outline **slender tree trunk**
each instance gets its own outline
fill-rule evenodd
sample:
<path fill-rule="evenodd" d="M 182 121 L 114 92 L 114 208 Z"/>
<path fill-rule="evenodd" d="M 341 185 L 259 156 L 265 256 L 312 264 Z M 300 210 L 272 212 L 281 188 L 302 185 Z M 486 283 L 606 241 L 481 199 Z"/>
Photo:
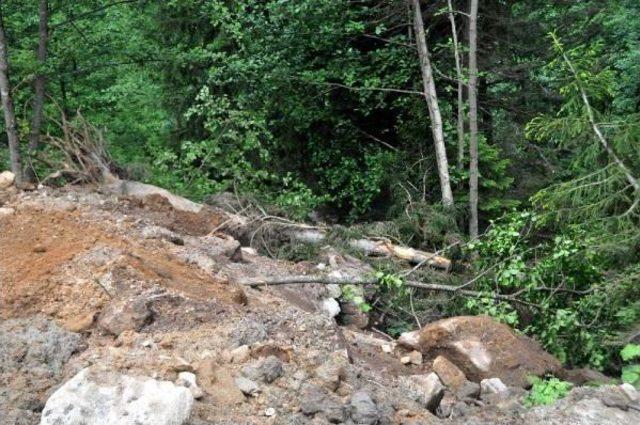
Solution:
<path fill-rule="evenodd" d="M 478 180 L 479 176 L 478 163 L 478 117 L 477 94 L 478 69 L 477 66 L 477 26 L 478 0 L 471 0 L 470 6 L 469 27 L 469 115 L 470 141 L 470 177 L 469 186 L 470 190 L 469 194 L 470 206 L 469 234 L 472 239 L 478 237 Z"/>
<path fill-rule="evenodd" d="M 414 29 L 420 62 L 422 75 L 424 94 L 428 108 L 431 120 L 431 126 L 435 147 L 441 190 L 442 203 L 446 206 L 452 206 L 454 202 L 450 182 L 448 163 L 444 139 L 442 119 L 437 96 L 429 55 L 421 9 L 419 0 L 412 0 L 414 21 Z"/>
<path fill-rule="evenodd" d="M 6 131 L 8 140 L 10 155 L 11 169 L 14 174 L 18 184 L 22 183 L 22 171 L 19 147 L 19 141 L 16 126 L 16 120 L 9 76 L 9 68 L 7 46 L 2 15 L 0 10 L 0 92 L 4 114 Z"/>
<path fill-rule="evenodd" d="M 43 118 L 43 111 L 45 99 L 46 80 L 46 76 L 43 69 L 47 58 L 48 22 L 48 13 L 47 0 L 40 0 L 39 5 L 39 40 L 37 52 L 37 59 L 40 70 L 35 79 L 34 84 L 34 94 L 33 107 L 28 146 L 30 155 L 37 149 L 40 141 L 41 129 Z M 30 163 L 24 177 L 32 181 L 34 180 L 33 168 Z"/>
<path fill-rule="evenodd" d="M 451 23 L 453 42 L 454 55 L 458 85 L 457 92 L 457 133 L 458 141 L 457 164 L 458 169 L 462 169 L 463 165 L 465 150 L 464 105 L 464 84 L 457 31 L 454 12 L 452 4 L 452 0 L 447 0 L 448 2 L 449 18 Z"/>

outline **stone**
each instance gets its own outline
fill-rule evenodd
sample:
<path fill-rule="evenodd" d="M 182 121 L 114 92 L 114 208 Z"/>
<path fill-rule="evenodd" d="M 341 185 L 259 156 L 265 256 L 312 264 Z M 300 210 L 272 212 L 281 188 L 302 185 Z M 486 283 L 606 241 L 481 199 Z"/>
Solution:
<path fill-rule="evenodd" d="M 399 382 L 406 390 L 406 394 L 411 398 L 419 403 L 432 412 L 435 412 L 443 396 L 445 388 L 436 373 L 431 373 L 427 375 L 413 375 L 400 377 Z"/>
<path fill-rule="evenodd" d="M 640 423 L 640 411 L 628 408 L 628 405 L 609 405 L 607 400 L 611 401 L 610 395 L 619 394 L 626 398 L 619 386 L 604 385 L 599 387 L 591 387 L 587 386 L 574 388 L 567 396 L 552 405 L 535 407 L 524 413 L 522 420 L 523 425 L 564 425 L 568 424 L 579 425 L 636 425 Z"/>
<path fill-rule="evenodd" d="M 196 369 L 196 373 L 199 384 L 202 389 L 213 398 L 214 404 L 219 407 L 227 407 L 243 403 L 245 399 L 244 395 L 237 386 L 234 378 L 228 368 L 219 366 L 214 359 L 205 359 L 199 363 Z"/>
<path fill-rule="evenodd" d="M 561 370 L 558 376 L 561 379 L 572 383 L 579 386 L 587 384 L 609 384 L 613 383 L 613 380 L 600 372 L 586 368 L 580 368 L 576 369 Z"/>
<path fill-rule="evenodd" d="M 344 409 L 338 398 L 333 395 L 327 393 L 321 388 L 312 384 L 306 384 L 301 388 L 300 405 L 302 413 L 308 416 L 312 416 L 320 414 L 326 418 L 328 422 L 339 423 L 344 421 Z"/>
<path fill-rule="evenodd" d="M 620 385 L 620 388 L 624 393 L 632 402 L 639 401 L 640 401 L 640 392 L 632 385 L 628 383 L 624 383 Z"/>
<path fill-rule="evenodd" d="M 15 174 L 10 171 L 3 171 L 0 175 L 0 189 L 6 189 L 10 187 L 14 184 L 15 180 Z"/>
<path fill-rule="evenodd" d="M 184 245 L 184 240 L 178 235 L 174 232 L 170 230 L 163 227 L 157 226 L 146 226 L 142 231 L 142 237 L 146 239 L 153 239 L 164 240 L 168 241 L 177 245 Z"/>
<path fill-rule="evenodd" d="M 350 417 L 355 424 L 370 425 L 377 424 L 380 418 L 380 414 L 376 405 L 367 392 L 359 391 L 352 395 L 348 408 Z"/>
<path fill-rule="evenodd" d="M 508 394 L 509 390 L 507 386 L 498 378 L 491 378 L 482 380 L 480 384 L 481 388 L 481 395 L 496 394 Z"/>
<path fill-rule="evenodd" d="M 149 308 L 147 300 L 143 299 L 114 299 L 106 306 L 100 314 L 97 323 L 102 330 L 113 335 L 117 336 L 126 331 L 138 331 L 152 319 L 152 314 Z"/>
<path fill-rule="evenodd" d="M 250 379 L 255 380 L 262 381 L 266 383 L 270 383 L 283 375 L 283 364 L 278 357 L 271 355 L 256 362 L 250 365 L 245 366 L 242 370 L 243 375 Z"/>
<path fill-rule="evenodd" d="M 480 384 L 470 381 L 466 381 L 463 385 L 456 390 L 455 393 L 458 398 L 462 400 L 469 399 L 476 399 L 480 394 L 481 389 Z"/>
<path fill-rule="evenodd" d="M 464 386 L 467 381 L 465 374 L 454 364 L 445 357 L 443 356 L 437 356 L 432 365 L 433 370 L 438 376 L 444 385 L 450 388 L 455 393 Z"/>
<path fill-rule="evenodd" d="M 194 399 L 198 399 L 203 397 L 204 393 L 198 386 L 196 382 L 196 374 L 189 372 L 180 372 L 176 381 L 176 385 L 182 386 L 189 389 L 193 395 Z"/>
<path fill-rule="evenodd" d="M 7 217 L 15 214 L 15 209 L 13 208 L 5 207 L 1 207 L 0 210 L 0 218 L 5 217 Z"/>
<path fill-rule="evenodd" d="M 319 367 L 316 370 L 316 376 L 324 387 L 332 392 L 337 390 L 341 380 L 343 380 L 346 376 L 346 369 L 349 363 L 348 356 L 344 350 L 339 350 L 330 354 L 328 359 Z"/>
<path fill-rule="evenodd" d="M 433 322 L 419 330 L 402 334 L 398 341 L 399 345 L 420 351 L 425 355 L 436 357 L 442 355 L 456 365 L 470 381 L 479 382 L 483 379 L 498 377 L 507 385 L 512 386 L 529 387 L 529 376 L 542 376 L 548 374 L 556 374 L 562 369 L 559 361 L 543 350 L 537 342 L 530 338 L 515 333 L 509 326 L 502 324 L 487 316 L 459 316 Z"/>
<path fill-rule="evenodd" d="M 342 290 L 340 285 L 336 284 L 330 284 L 326 285 L 327 296 L 331 298 L 337 299 L 341 297 L 342 295 Z"/>
<path fill-rule="evenodd" d="M 408 356 L 411 364 L 417 365 L 421 365 L 423 361 L 423 356 L 421 352 L 415 350 L 408 354 Z"/>
<path fill-rule="evenodd" d="M 249 359 L 250 355 L 250 349 L 247 345 L 243 345 L 233 349 L 230 353 L 230 362 L 238 364 L 245 363 Z"/>
<path fill-rule="evenodd" d="M 265 416 L 270 417 L 274 416 L 276 413 L 276 412 L 275 408 L 272 407 L 268 407 L 270 408 L 265 409 L 264 414 Z"/>
<path fill-rule="evenodd" d="M 235 383 L 239 390 L 244 394 L 248 396 L 253 396 L 259 393 L 260 389 L 257 383 L 250 379 L 246 378 L 242 376 L 235 377 Z"/>
<path fill-rule="evenodd" d="M 63 322 L 62 325 L 65 329 L 71 332 L 81 333 L 89 329 L 93 324 L 95 317 L 95 311 L 87 314 L 75 316 L 70 317 Z"/>
<path fill-rule="evenodd" d="M 322 313 L 331 318 L 333 318 L 339 315 L 341 311 L 339 303 L 333 298 L 324 298 L 320 303 L 320 309 Z"/>
<path fill-rule="evenodd" d="M 194 401 L 191 392 L 186 388 L 177 386 L 170 382 L 144 377 L 133 377 L 91 366 L 82 370 L 53 393 L 46 403 L 42 415 L 40 425 L 178 425 L 186 423 L 189 418 Z"/>

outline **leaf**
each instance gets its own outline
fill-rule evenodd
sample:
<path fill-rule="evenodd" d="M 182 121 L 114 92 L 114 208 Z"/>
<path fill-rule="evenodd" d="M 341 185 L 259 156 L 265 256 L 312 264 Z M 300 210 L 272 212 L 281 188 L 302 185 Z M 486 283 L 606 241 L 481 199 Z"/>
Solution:
<path fill-rule="evenodd" d="M 640 345 L 636 344 L 628 344 L 621 350 L 620 354 L 622 358 L 624 361 L 628 361 L 636 358 L 640 358 Z"/>

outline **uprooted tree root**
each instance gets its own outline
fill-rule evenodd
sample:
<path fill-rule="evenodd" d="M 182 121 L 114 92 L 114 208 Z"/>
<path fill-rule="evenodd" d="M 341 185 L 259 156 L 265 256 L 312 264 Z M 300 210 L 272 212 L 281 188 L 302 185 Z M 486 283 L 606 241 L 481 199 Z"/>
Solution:
<path fill-rule="evenodd" d="M 37 159 L 55 171 L 44 178 L 40 183 L 44 184 L 62 178 L 71 183 L 91 183 L 96 184 L 116 181 L 117 177 L 112 172 L 112 162 L 107 152 L 105 139 L 102 132 L 86 120 L 78 110 L 74 119 L 70 121 L 62 114 L 61 120 L 57 122 L 62 135 L 58 136 L 48 134 L 44 137 L 48 145 L 54 148 L 56 155 L 40 155 Z"/>

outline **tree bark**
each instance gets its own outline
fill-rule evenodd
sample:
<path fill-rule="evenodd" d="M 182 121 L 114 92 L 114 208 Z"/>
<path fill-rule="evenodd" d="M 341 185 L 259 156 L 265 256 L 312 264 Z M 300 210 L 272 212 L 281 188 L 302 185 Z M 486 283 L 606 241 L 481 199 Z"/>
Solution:
<path fill-rule="evenodd" d="M 45 97 L 46 77 L 43 71 L 43 67 L 46 61 L 47 55 L 48 25 L 48 17 L 47 0 L 40 0 L 39 11 L 39 40 L 37 52 L 37 58 L 40 69 L 34 81 L 34 90 L 35 94 L 33 104 L 33 113 L 30 130 L 29 141 L 29 150 L 37 149 L 40 139 L 40 132 L 43 116 L 43 109 Z"/>
<path fill-rule="evenodd" d="M 464 111 L 464 81 L 463 77 L 457 29 L 454 12 L 452 4 L 452 0 L 448 0 L 448 5 L 449 17 L 451 25 L 456 72 L 458 85 L 457 90 L 457 133 L 458 141 L 457 166 L 460 171 L 463 167 L 463 165 L 465 150 L 465 144 Z"/>
<path fill-rule="evenodd" d="M 18 184 L 22 183 L 22 170 L 19 147 L 19 141 L 16 126 L 16 120 L 13 101 L 11 91 L 11 86 L 9 78 L 9 68 L 7 46 L 2 15 L 0 10 L 0 92 L 4 114 L 6 130 L 8 141 L 10 155 L 11 169 L 15 175 L 16 183 Z"/>
<path fill-rule="evenodd" d="M 431 66 L 420 4 L 420 0 L 412 0 L 413 10 L 413 19 L 414 29 L 422 76 L 424 94 L 428 108 L 431 121 L 431 126 L 435 147 L 441 190 L 441 196 L 443 205 L 451 207 L 454 203 L 450 182 L 449 169 L 443 131 L 443 125 L 433 75 L 433 71 Z"/>
<path fill-rule="evenodd" d="M 39 67 L 39 71 L 34 81 L 34 98 L 33 102 L 32 119 L 30 125 L 30 129 L 28 146 L 30 157 L 38 147 L 40 140 L 41 129 L 43 118 L 43 111 L 45 99 L 46 80 L 46 76 L 43 69 L 47 58 L 48 22 L 48 9 L 47 0 L 40 0 L 39 5 L 39 40 L 37 52 L 37 59 Z M 30 164 L 25 177 L 32 181 L 34 180 L 33 168 Z"/>
<path fill-rule="evenodd" d="M 478 181 L 479 177 L 478 160 L 478 116 L 477 93 L 478 70 L 477 65 L 477 24 L 478 0 L 471 0 L 470 4 L 469 27 L 469 117 L 470 141 L 470 165 L 469 169 L 470 173 L 469 190 L 470 213 L 469 226 L 469 234 L 472 239 L 478 237 Z"/>

